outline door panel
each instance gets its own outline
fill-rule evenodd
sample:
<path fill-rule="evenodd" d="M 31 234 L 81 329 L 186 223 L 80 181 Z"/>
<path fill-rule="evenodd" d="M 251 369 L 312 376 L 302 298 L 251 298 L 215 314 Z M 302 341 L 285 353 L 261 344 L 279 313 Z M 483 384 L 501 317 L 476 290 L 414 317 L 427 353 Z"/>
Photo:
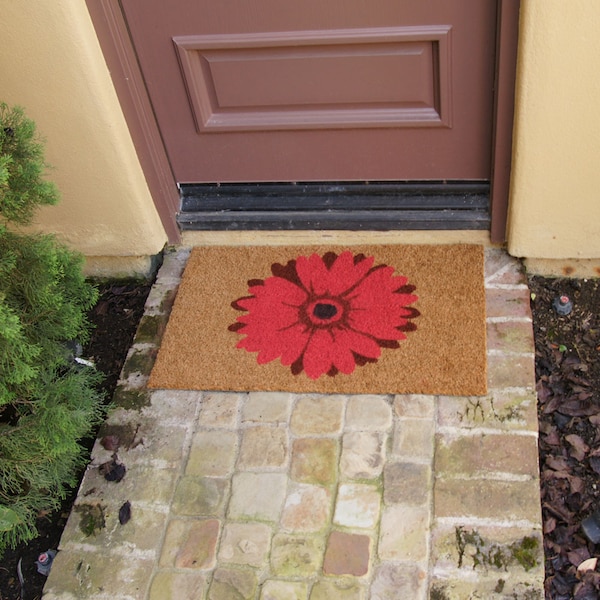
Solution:
<path fill-rule="evenodd" d="M 122 5 L 170 161 L 178 182 L 326 181 L 345 180 L 465 180 L 490 178 L 496 3 L 491 0 L 277 0 L 210 2 L 206 0 L 122 0 Z"/>
<path fill-rule="evenodd" d="M 213 131 L 233 131 L 406 126 L 449 126 L 450 74 L 449 48 L 451 28 L 430 26 L 385 29 L 297 32 L 282 34 L 248 34 L 233 36 L 181 36 L 174 38 L 198 133 Z M 389 80 L 388 73 L 395 73 L 395 79 Z"/>

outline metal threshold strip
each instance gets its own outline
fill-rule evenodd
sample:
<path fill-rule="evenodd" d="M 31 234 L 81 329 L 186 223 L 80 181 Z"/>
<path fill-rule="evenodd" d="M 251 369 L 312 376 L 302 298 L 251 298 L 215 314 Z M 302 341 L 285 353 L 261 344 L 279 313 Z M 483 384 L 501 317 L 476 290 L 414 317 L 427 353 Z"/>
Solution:
<path fill-rule="evenodd" d="M 490 222 L 489 205 L 489 182 L 338 182 L 324 183 L 180 184 L 181 209 L 176 219 L 182 230 L 415 230 L 489 229 Z"/>

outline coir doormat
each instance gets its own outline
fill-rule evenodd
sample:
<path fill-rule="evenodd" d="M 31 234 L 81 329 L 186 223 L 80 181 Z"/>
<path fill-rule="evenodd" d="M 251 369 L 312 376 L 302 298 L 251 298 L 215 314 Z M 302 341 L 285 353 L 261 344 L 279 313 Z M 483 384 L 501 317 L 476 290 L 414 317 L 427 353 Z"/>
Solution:
<path fill-rule="evenodd" d="M 484 248 L 473 245 L 377 245 L 356 247 L 195 247 L 190 256 L 148 385 L 153 388 L 248 391 L 278 391 L 328 393 L 481 395 L 486 393 L 486 337 L 483 274 Z"/>

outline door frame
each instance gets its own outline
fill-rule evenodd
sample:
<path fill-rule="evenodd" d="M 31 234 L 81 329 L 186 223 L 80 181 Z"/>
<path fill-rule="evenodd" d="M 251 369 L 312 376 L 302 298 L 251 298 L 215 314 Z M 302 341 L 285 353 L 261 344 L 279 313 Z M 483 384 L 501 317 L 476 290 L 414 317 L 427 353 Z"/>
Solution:
<path fill-rule="evenodd" d="M 181 240 L 181 234 L 176 220 L 180 200 L 177 185 L 155 116 L 129 31 L 119 0 L 85 0 L 133 141 L 153 199 L 170 243 L 175 244 Z M 520 0 L 498 0 L 492 150 L 490 205 L 490 235 L 493 243 L 503 243 L 506 238 L 506 231 L 512 151 L 512 137 Z"/>

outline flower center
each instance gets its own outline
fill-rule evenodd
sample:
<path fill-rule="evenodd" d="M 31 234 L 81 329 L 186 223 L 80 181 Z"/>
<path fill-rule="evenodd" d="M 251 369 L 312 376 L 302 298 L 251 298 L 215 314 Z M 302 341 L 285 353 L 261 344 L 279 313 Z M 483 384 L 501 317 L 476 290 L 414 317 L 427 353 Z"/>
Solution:
<path fill-rule="evenodd" d="M 326 303 L 317 303 L 313 309 L 313 315 L 320 319 L 331 319 L 337 314 L 338 310 L 336 306 L 332 304 Z"/>
<path fill-rule="evenodd" d="M 342 318 L 344 311 L 343 305 L 337 300 L 329 298 L 320 298 L 310 303 L 306 308 L 306 312 L 309 319 L 314 325 L 322 326 L 326 326 L 339 320 Z"/>

